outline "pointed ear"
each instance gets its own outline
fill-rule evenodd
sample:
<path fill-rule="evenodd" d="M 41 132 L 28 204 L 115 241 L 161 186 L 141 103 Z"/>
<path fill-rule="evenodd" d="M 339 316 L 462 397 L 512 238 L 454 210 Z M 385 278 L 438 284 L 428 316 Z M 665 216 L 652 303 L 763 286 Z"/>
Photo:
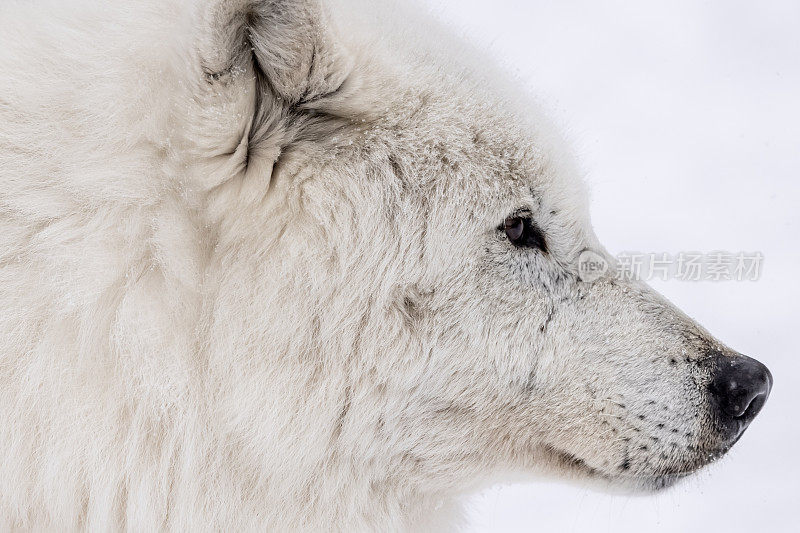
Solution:
<path fill-rule="evenodd" d="M 211 0 L 206 7 L 204 22 L 207 38 L 201 45 L 201 58 L 207 78 L 211 81 L 224 81 L 237 71 L 247 70 L 252 61 L 274 96 L 291 105 L 315 99 L 335 91 L 347 77 L 349 60 L 346 53 L 336 42 L 327 17 L 318 0 Z"/>
<path fill-rule="evenodd" d="M 192 95 L 184 116 L 191 158 L 197 165 L 197 186 L 207 191 L 245 172 L 262 177 L 268 184 L 273 165 L 292 137 L 287 134 L 290 122 L 302 115 L 304 104 L 319 100 L 337 91 L 349 76 L 351 64 L 350 56 L 338 43 L 318 0 L 201 0 L 196 16 L 195 28 Z"/>

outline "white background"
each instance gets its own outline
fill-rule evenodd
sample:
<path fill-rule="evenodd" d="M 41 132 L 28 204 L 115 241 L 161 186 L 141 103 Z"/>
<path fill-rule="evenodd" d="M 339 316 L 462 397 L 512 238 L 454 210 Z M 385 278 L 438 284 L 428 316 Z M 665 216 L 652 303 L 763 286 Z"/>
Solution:
<path fill-rule="evenodd" d="M 729 532 L 800 531 L 800 471 L 797 454 L 800 436 L 800 365 L 797 358 L 800 292 L 800 1 L 626 2 L 617 1 L 427 0 L 435 14 L 492 54 L 533 90 L 567 133 L 579 157 L 591 191 L 593 220 L 599 237 L 611 252 L 760 251 L 765 255 L 761 279 L 756 282 L 707 282 L 655 281 L 653 285 L 726 344 L 767 364 L 776 378 L 772 396 L 760 415 L 726 458 L 667 492 L 645 497 L 610 495 L 550 482 L 495 487 L 469 500 L 467 531 L 724 531 Z"/>

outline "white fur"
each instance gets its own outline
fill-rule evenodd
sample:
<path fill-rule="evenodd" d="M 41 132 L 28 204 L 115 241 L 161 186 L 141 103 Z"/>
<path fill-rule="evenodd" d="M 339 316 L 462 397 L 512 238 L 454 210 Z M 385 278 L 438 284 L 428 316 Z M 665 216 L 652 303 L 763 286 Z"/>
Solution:
<path fill-rule="evenodd" d="M 369 16 L 364 5 L 318 5 L 309 0 L 166 2 L 147 0 L 121 3 L 5 0 L 0 8 L 0 369 L 0 519 L 2 529 L 179 530 L 396 530 L 419 525 L 456 496 L 506 472 L 519 471 L 648 484 L 699 468 L 716 448 L 703 402 L 707 371 L 700 363 L 714 340 L 643 285 L 605 280 L 587 285 L 576 278 L 577 255 L 587 248 L 603 253 L 590 228 L 581 182 L 559 140 L 532 105 L 452 38 L 430 24 L 416 31 L 397 29 L 399 8 Z M 547 237 L 549 253 L 516 250 L 496 228 L 509 214 L 527 207 Z"/>

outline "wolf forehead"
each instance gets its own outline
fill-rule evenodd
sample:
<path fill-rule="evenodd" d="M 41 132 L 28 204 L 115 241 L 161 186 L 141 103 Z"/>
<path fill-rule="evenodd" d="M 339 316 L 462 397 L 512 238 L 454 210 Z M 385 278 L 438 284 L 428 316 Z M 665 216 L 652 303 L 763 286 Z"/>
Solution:
<path fill-rule="evenodd" d="M 438 73 L 435 82 L 427 81 L 424 88 L 411 84 L 400 94 L 389 95 L 377 113 L 369 101 L 359 102 L 366 113 L 355 112 L 334 135 L 314 140 L 315 147 L 324 146 L 322 156 L 331 167 L 347 162 L 367 168 L 365 174 L 388 177 L 405 191 L 422 193 L 443 199 L 456 198 L 464 209 L 482 210 L 500 207 L 505 210 L 523 207 L 538 208 L 554 186 L 564 192 L 582 196 L 584 187 L 569 158 L 561 158 L 561 150 L 552 148 L 564 142 L 556 136 L 549 137 L 528 121 L 530 117 L 498 104 L 489 105 L 490 98 L 476 98 L 474 94 L 483 92 L 469 76 Z M 354 95 L 356 101 L 362 96 Z"/>

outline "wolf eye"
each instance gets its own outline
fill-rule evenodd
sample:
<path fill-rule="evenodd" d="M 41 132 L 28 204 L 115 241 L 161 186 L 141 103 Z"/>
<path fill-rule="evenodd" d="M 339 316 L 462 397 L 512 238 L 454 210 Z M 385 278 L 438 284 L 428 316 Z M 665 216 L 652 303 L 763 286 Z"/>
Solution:
<path fill-rule="evenodd" d="M 499 229 L 502 229 L 508 239 L 514 246 L 522 248 L 537 248 L 546 253 L 547 249 L 545 240 L 541 231 L 535 224 L 530 217 L 520 215 L 516 215 L 507 218 Z"/>

